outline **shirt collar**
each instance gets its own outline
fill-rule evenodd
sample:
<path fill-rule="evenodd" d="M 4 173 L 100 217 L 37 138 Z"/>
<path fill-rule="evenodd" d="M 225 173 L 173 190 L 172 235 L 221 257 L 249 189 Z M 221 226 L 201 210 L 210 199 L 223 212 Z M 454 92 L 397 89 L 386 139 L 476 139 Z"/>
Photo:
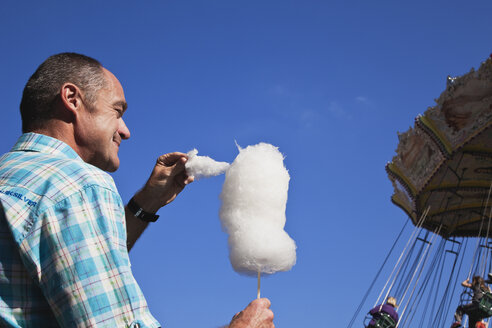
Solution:
<path fill-rule="evenodd" d="M 72 159 L 78 159 L 82 160 L 78 154 L 69 146 L 61 140 L 44 135 L 30 132 L 22 134 L 14 146 L 11 151 L 29 151 L 38 152 L 56 155 L 61 156 Z"/>

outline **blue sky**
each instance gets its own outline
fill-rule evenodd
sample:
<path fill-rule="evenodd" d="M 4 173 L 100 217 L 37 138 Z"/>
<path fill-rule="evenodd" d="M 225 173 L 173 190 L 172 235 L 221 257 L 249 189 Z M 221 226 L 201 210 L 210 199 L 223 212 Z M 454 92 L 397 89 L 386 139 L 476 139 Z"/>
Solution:
<path fill-rule="evenodd" d="M 219 161 L 232 161 L 238 153 L 234 141 L 243 147 L 263 141 L 276 145 L 285 156 L 285 164 L 291 174 L 286 230 L 296 240 L 298 261 L 290 272 L 276 274 L 263 280 L 261 294 L 271 299 L 278 328 L 346 326 L 407 216 L 390 202 L 392 189 L 383 167 L 393 156 L 398 142 L 397 131 L 404 132 L 412 125 L 415 117 L 427 109 L 444 89 L 447 75 L 460 75 L 479 65 L 492 51 L 492 2 L 483 0 L 457 1 L 288 1 L 195 0 L 167 1 L 8 1 L 3 2 L 0 14 L 0 78 L 3 112 L 0 151 L 7 152 L 20 134 L 19 104 L 24 84 L 40 63 L 51 54 L 67 51 L 79 52 L 96 58 L 119 78 L 124 88 L 129 106 L 124 118 L 133 136 L 120 147 L 121 167 L 113 176 L 125 202 L 145 183 L 158 155 L 174 151 L 186 152 L 192 148 Z M 256 280 L 236 274 L 229 265 L 226 235 L 221 229 L 218 217 L 219 199 L 223 176 L 192 183 L 176 201 L 160 211 L 161 218 L 149 228 L 130 254 L 134 273 L 144 292 L 152 312 L 165 327 L 216 327 L 225 323 L 256 296 Z"/>

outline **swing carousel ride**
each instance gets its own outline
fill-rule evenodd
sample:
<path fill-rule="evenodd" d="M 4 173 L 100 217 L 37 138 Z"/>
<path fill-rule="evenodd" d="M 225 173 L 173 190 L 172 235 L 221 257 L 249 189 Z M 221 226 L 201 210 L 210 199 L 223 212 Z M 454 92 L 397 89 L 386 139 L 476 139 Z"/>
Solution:
<path fill-rule="evenodd" d="M 448 77 L 446 87 L 434 105 L 415 119 L 414 127 L 400 134 L 396 154 L 386 168 L 395 192 L 390 200 L 407 214 L 414 229 L 406 230 L 409 225 L 405 224 L 359 306 L 348 327 L 352 327 L 360 312 L 372 308 L 366 302 L 385 267 L 390 273 L 374 305 L 384 303 L 390 295 L 398 300 L 399 321 L 395 323 L 377 323 L 383 328 L 398 327 L 451 327 L 456 306 L 471 303 L 470 290 L 459 285 L 464 280 L 477 275 L 486 278 L 491 271 L 492 219 L 492 55 L 479 68 L 459 77 Z M 483 298 L 482 305 L 472 315 L 486 322 L 492 313 L 492 293 Z M 400 254 L 391 256 L 405 230 L 410 235 Z M 391 269 L 387 267 L 388 260 L 393 258 L 397 261 Z M 366 327 L 370 315 L 363 320 Z M 467 321 L 462 321 L 463 326 L 467 328 Z"/>

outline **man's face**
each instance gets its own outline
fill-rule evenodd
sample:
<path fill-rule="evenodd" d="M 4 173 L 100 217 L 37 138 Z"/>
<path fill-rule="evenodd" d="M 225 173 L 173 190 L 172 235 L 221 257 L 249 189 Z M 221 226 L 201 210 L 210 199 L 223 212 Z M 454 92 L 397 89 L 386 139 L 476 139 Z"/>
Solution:
<path fill-rule="evenodd" d="M 130 133 L 122 118 L 123 114 L 127 107 L 122 86 L 115 76 L 107 70 L 103 69 L 106 80 L 106 85 L 96 93 L 96 100 L 92 105 L 85 102 L 80 117 L 78 138 L 77 142 L 81 150 L 81 157 L 87 162 L 103 170 L 111 172 L 116 171 L 119 166 L 118 152 L 121 141 L 130 137 Z"/>

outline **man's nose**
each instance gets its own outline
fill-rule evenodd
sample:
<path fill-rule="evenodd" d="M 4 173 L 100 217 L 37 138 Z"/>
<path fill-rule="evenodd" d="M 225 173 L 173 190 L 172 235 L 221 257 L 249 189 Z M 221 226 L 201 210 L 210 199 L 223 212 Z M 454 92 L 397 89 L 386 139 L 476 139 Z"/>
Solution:
<path fill-rule="evenodd" d="M 122 139 L 129 139 L 130 137 L 130 132 L 123 119 L 124 118 L 120 118 L 119 121 L 119 125 L 118 132 Z"/>

